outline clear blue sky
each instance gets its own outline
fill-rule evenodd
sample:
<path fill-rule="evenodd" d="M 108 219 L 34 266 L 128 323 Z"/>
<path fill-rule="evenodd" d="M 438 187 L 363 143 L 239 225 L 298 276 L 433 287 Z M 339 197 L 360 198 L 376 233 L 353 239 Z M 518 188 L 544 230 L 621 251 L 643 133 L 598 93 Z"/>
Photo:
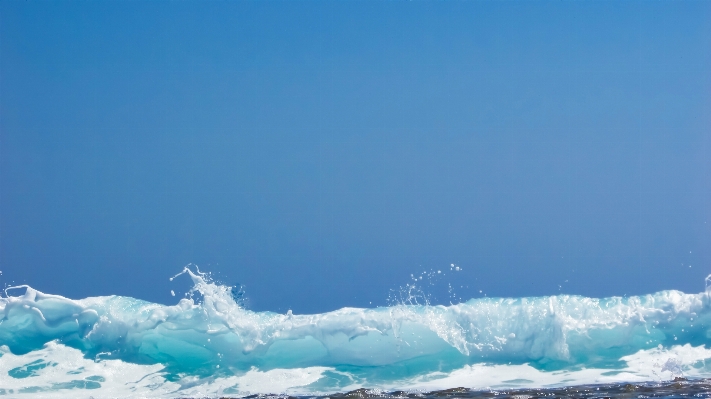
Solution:
<path fill-rule="evenodd" d="M 47 2 L 0 1 L 0 256 L 1 284 L 27 283 L 43 291 L 74 297 L 117 294 L 174 304 L 169 292 L 186 288 L 167 279 L 190 261 L 216 273 L 224 283 L 243 282 L 254 310 L 317 312 L 348 306 L 384 305 L 389 290 L 407 283 L 410 273 L 461 265 L 459 296 L 531 296 L 563 293 L 598 296 L 642 294 L 669 288 L 698 293 L 711 269 L 711 1 L 610 2 L 237 2 L 157 1 Z"/>

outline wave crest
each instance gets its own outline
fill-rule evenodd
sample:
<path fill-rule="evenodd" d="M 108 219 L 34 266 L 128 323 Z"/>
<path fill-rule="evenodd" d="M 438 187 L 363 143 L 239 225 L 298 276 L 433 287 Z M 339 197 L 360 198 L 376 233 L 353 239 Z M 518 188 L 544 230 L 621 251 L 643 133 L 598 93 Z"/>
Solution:
<path fill-rule="evenodd" d="M 255 366 L 262 368 L 347 365 L 352 366 L 384 366 L 414 359 L 434 367 L 442 362 L 461 365 L 484 361 L 499 363 L 531 363 L 540 368 L 554 369 L 576 364 L 594 365 L 617 361 L 620 357 L 645 349 L 682 344 L 705 345 L 711 337 L 711 313 L 707 293 L 687 294 L 677 291 L 665 291 L 638 297 L 598 299 L 567 295 L 531 298 L 483 298 L 449 306 L 397 305 L 372 309 L 345 308 L 324 314 L 300 315 L 249 311 L 236 303 L 231 287 L 213 283 L 204 274 L 187 268 L 179 274 L 186 274 L 194 281 L 190 295 L 171 307 L 118 296 L 98 297 L 75 300 L 43 293 L 24 285 L 25 294 L 13 296 L 14 289 L 6 290 L 6 296 L 0 299 L 0 344 L 19 354 L 35 350 L 54 340 L 80 350 L 87 356 L 150 364 L 161 363 L 182 370 L 209 370 L 219 366 L 245 371 Z"/>

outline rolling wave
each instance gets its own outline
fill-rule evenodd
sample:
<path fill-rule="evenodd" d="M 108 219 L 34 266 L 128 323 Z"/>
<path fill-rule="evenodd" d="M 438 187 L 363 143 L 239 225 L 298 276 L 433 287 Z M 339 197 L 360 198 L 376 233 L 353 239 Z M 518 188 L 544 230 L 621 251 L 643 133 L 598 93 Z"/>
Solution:
<path fill-rule="evenodd" d="M 711 297 L 708 292 L 690 294 L 670 290 L 642 296 L 597 299 L 567 295 L 531 298 L 482 298 L 448 306 L 400 304 L 370 309 L 346 308 L 322 314 L 300 315 L 244 310 L 232 287 L 216 284 L 200 273 L 184 269 L 193 282 L 192 295 L 169 307 L 126 297 L 112 296 L 75 300 L 43 293 L 27 286 L 8 289 L 0 301 L 0 394 L 58 397 L 63 391 L 69 398 L 86 391 L 94 397 L 216 395 L 243 393 L 327 393 L 363 387 L 389 389 L 442 389 L 457 386 L 476 387 L 558 386 L 616 381 L 645 381 L 683 376 L 711 377 L 711 349 L 705 349 L 711 338 Z M 26 292 L 15 295 L 21 287 Z"/>

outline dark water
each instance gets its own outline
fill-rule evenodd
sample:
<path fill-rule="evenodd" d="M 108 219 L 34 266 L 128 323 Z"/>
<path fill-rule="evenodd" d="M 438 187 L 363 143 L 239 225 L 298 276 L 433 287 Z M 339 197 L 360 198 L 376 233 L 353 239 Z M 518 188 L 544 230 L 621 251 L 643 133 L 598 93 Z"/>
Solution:
<path fill-rule="evenodd" d="M 662 382 L 591 385 L 586 385 L 556 388 L 485 390 L 472 390 L 465 388 L 457 388 L 428 392 L 415 392 L 401 391 L 387 392 L 363 389 L 323 396 L 305 396 L 251 395 L 243 398 L 247 399 L 342 399 L 383 398 L 402 399 L 406 398 L 421 399 L 489 398 L 504 399 L 569 398 L 602 399 L 602 398 L 619 399 L 644 398 L 711 398 L 711 379 L 688 380 L 683 378 L 677 378 L 672 381 Z"/>

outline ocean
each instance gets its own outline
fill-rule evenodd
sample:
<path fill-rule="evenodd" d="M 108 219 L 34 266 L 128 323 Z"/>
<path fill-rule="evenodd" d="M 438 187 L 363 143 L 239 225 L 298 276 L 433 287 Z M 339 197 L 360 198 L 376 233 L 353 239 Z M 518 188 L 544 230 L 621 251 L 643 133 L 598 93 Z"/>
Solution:
<path fill-rule="evenodd" d="M 321 314 L 254 312 L 242 306 L 242 292 L 236 287 L 219 284 L 198 271 L 187 267 L 182 273 L 192 279 L 193 289 L 170 306 L 119 296 L 92 297 L 76 300 L 40 292 L 28 286 L 7 288 L 0 301 L 0 396 L 11 398 L 87 398 L 328 397 L 469 398 L 488 397 L 524 399 L 538 397 L 711 397 L 711 347 L 711 290 L 699 293 L 664 291 L 640 296 L 595 298 L 567 295 L 513 298 L 480 298 L 444 305 L 430 304 L 415 283 L 402 288 L 388 306 L 372 308 L 345 308 Z"/>

